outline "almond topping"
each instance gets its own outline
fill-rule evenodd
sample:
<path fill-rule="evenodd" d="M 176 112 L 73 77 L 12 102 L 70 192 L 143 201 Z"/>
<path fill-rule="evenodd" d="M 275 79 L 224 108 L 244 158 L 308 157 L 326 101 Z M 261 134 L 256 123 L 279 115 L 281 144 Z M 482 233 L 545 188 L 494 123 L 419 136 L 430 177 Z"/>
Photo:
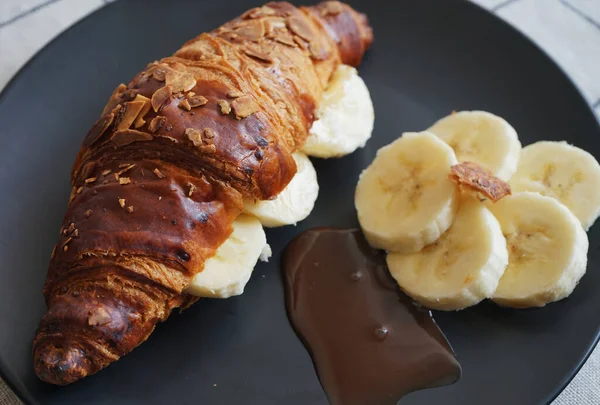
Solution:
<path fill-rule="evenodd" d="M 88 178 L 84 180 L 84 182 L 86 185 L 92 183 L 96 181 L 98 179 L 95 177 L 90 177 L 92 178 Z"/>
<path fill-rule="evenodd" d="M 75 225 L 74 223 L 70 223 L 69 227 L 68 228 L 68 233 L 72 233 L 75 229 Z"/>
<path fill-rule="evenodd" d="M 224 115 L 226 115 L 230 113 L 231 112 L 231 108 L 229 104 L 226 100 L 221 99 L 217 102 L 220 107 L 221 113 Z"/>
<path fill-rule="evenodd" d="M 248 48 L 246 48 L 245 50 L 244 48 L 244 53 L 248 56 L 266 62 L 271 63 L 274 61 L 273 60 L 270 55 L 266 54 L 266 53 Z"/>
<path fill-rule="evenodd" d="M 129 213 L 133 213 L 134 211 L 134 207 L 132 206 L 128 206 L 126 209 L 127 212 Z"/>
<path fill-rule="evenodd" d="M 214 139 L 215 135 L 214 131 L 210 128 L 206 128 L 203 130 L 204 138 L 208 140 L 213 139 Z"/>
<path fill-rule="evenodd" d="M 265 28 L 263 22 L 260 20 L 256 20 L 247 22 L 243 25 L 239 27 L 235 30 L 235 33 L 251 41 L 258 42 L 265 34 Z"/>
<path fill-rule="evenodd" d="M 493 202 L 495 202 L 504 197 L 511 194 L 510 186 L 502 180 L 496 177 L 487 169 L 473 162 L 463 162 L 451 167 L 449 178 L 457 184 L 461 190 L 466 189 L 470 191 L 481 192 Z"/>
<path fill-rule="evenodd" d="M 107 129 L 112 123 L 114 119 L 115 115 L 110 113 L 105 115 L 97 121 L 87 134 L 86 139 L 86 144 L 90 146 L 100 139 Z"/>
<path fill-rule="evenodd" d="M 166 80 L 166 76 L 167 72 L 171 69 L 170 68 L 167 64 L 162 63 L 157 66 L 154 69 L 152 73 L 153 78 L 157 80 L 158 81 L 163 82 Z"/>
<path fill-rule="evenodd" d="M 191 108 L 194 108 L 199 107 L 205 105 L 208 101 L 205 97 L 201 96 L 195 96 L 188 98 L 188 102 Z"/>
<path fill-rule="evenodd" d="M 110 314 L 104 309 L 105 308 L 99 307 L 89 316 L 88 321 L 88 325 L 92 326 L 103 325 L 110 323 L 111 319 L 111 318 Z"/>
<path fill-rule="evenodd" d="M 185 131 L 185 135 L 187 136 L 189 140 L 193 142 L 194 146 L 200 146 L 202 143 L 202 138 L 201 133 L 197 130 L 193 128 L 187 128 Z"/>
<path fill-rule="evenodd" d="M 172 92 L 185 92 L 190 90 L 196 85 L 196 81 L 192 75 L 188 73 L 184 73 L 171 70 L 166 73 L 166 84 L 172 88 Z"/>
<path fill-rule="evenodd" d="M 92 215 L 93 211 L 92 209 L 89 209 L 85 211 L 84 215 L 87 219 L 88 218 Z"/>
<path fill-rule="evenodd" d="M 148 127 L 148 130 L 152 133 L 156 132 L 163 127 L 166 122 L 166 117 L 162 116 L 155 116 L 151 121 Z"/>
<path fill-rule="evenodd" d="M 295 16 L 291 16 L 287 21 L 287 25 L 290 30 L 295 34 L 309 42 L 313 39 L 313 32 L 310 26 L 306 23 L 305 19 Z"/>
<path fill-rule="evenodd" d="M 191 109 L 191 105 L 190 105 L 188 100 L 187 99 L 183 99 L 178 105 L 178 107 L 183 109 L 187 111 L 190 111 Z"/>
<path fill-rule="evenodd" d="M 201 153 L 210 154 L 212 154 L 216 152 L 216 147 L 214 144 L 211 144 L 207 145 L 203 145 L 199 146 L 199 149 Z"/>
<path fill-rule="evenodd" d="M 151 99 L 152 108 L 156 113 L 160 109 L 163 104 L 170 98 L 173 92 L 173 88 L 170 86 L 163 86 L 154 92 Z"/>
<path fill-rule="evenodd" d="M 161 179 L 165 178 L 165 175 L 157 168 L 156 167 L 153 171 L 157 177 Z"/>
<path fill-rule="evenodd" d="M 240 91 L 236 90 L 232 90 L 227 93 L 227 97 L 232 98 L 238 98 L 243 96 L 245 94 Z"/>
<path fill-rule="evenodd" d="M 191 183 L 188 183 L 189 189 L 188 196 L 191 197 L 196 189 L 195 185 Z"/>
<path fill-rule="evenodd" d="M 146 122 L 144 119 L 145 115 L 149 112 L 152 107 L 151 100 L 148 98 L 139 94 L 138 94 L 134 100 L 134 102 L 143 102 L 144 104 L 136 119 L 134 123 L 134 128 L 138 128 L 144 125 Z"/>
<path fill-rule="evenodd" d="M 119 198 L 118 201 L 121 208 L 125 208 L 125 203 L 126 203 L 125 199 Z"/>
<path fill-rule="evenodd" d="M 111 140 L 117 147 L 121 147 L 135 142 L 144 141 L 150 141 L 153 139 L 152 135 L 148 133 L 130 129 L 126 129 L 117 131 L 112 135 Z"/>
<path fill-rule="evenodd" d="M 130 184 L 131 182 L 130 178 L 128 177 L 123 177 L 119 178 L 119 184 L 122 185 Z"/>
<path fill-rule="evenodd" d="M 321 10 L 321 15 L 324 16 L 332 15 L 334 16 L 340 14 L 343 10 L 343 8 L 341 4 L 337 1 L 329 1 L 324 3 L 324 6 Z"/>
<path fill-rule="evenodd" d="M 79 187 L 76 192 L 77 194 L 81 194 L 82 190 L 83 192 L 83 187 Z"/>
<path fill-rule="evenodd" d="M 107 169 L 103 170 L 101 174 L 102 176 L 106 176 L 112 172 L 112 170 L 110 169 Z"/>
<path fill-rule="evenodd" d="M 144 107 L 145 103 L 144 101 L 131 101 L 125 103 L 124 108 L 124 112 L 120 115 L 117 126 L 116 130 L 124 130 L 130 128 L 133 123 L 137 118 L 140 113 Z"/>
<path fill-rule="evenodd" d="M 244 96 L 234 100 L 231 104 L 231 106 L 238 120 L 249 116 L 259 111 L 259 106 L 250 96 Z"/>
<path fill-rule="evenodd" d="M 306 50 L 308 49 L 308 45 L 306 41 L 305 41 L 301 38 L 297 36 L 294 36 L 293 39 L 294 41 L 301 49 Z"/>

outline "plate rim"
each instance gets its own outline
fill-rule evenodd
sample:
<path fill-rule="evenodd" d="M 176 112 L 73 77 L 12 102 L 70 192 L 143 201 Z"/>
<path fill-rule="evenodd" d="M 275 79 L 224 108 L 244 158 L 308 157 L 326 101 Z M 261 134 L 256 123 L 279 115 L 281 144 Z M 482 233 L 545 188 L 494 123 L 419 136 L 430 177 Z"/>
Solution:
<path fill-rule="evenodd" d="M 586 99 L 581 88 L 560 64 L 545 50 L 532 39 L 514 25 L 472 0 L 451 0 L 458 4 L 462 4 L 478 10 L 477 12 L 487 14 L 486 19 L 490 17 L 518 36 L 522 40 L 534 47 L 546 60 L 566 81 L 575 92 L 577 96 L 587 108 L 587 113 L 595 120 L 598 133 L 600 135 L 600 121 L 591 102 Z M 0 104 L 4 102 L 12 88 L 21 77 L 41 55 L 50 52 L 50 48 L 71 30 L 84 23 L 89 19 L 93 18 L 99 13 L 112 9 L 118 2 L 114 1 L 103 5 L 62 31 L 31 56 L 13 75 L 0 92 Z M 595 335 L 587 349 L 562 380 L 558 382 L 556 387 L 552 392 L 546 405 L 550 405 L 566 388 L 580 371 L 600 342 L 600 322 L 599 320 Z M 0 354 L 0 377 L 17 398 L 25 404 L 37 404 L 26 391 L 21 391 L 17 384 L 9 374 L 12 374 Z M 296 4 L 296 0 L 287 0 Z M 350 2 L 352 0 L 341 0 Z M 201 2 L 206 0 L 196 0 Z"/>

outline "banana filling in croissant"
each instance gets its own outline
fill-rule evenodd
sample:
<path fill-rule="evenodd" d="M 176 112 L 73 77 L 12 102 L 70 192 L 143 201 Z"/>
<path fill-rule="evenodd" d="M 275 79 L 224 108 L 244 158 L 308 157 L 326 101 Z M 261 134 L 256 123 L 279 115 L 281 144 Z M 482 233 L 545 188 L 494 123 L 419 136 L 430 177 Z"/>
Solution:
<path fill-rule="evenodd" d="M 246 201 L 244 207 L 245 215 L 238 217 L 233 224 L 233 233 L 217 250 L 215 256 L 207 260 L 203 271 L 194 277 L 186 292 L 199 297 L 218 298 L 227 298 L 242 294 L 259 258 L 266 260 L 271 255 L 264 255 L 263 251 L 268 246 L 262 226 L 275 227 L 295 224 L 310 215 L 317 198 L 319 188 L 315 170 L 307 155 L 318 157 L 338 157 L 346 155 L 365 145 L 372 132 L 374 121 L 373 106 L 368 89 L 353 67 L 341 64 L 334 74 L 321 100 L 317 114 L 318 118 L 311 127 L 310 134 L 301 152 L 296 152 L 292 155 L 296 163 L 297 171 L 291 181 L 275 199 L 260 201 Z"/>

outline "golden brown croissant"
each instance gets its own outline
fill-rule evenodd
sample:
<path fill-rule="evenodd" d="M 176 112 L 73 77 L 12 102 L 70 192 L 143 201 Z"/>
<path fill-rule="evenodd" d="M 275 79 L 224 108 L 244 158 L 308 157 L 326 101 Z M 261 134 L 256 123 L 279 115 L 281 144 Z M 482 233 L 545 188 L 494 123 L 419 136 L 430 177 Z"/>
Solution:
<path fill-rule="evenodd" d="M 340 2 L 326 2 L 313 7 L 299 9 L 287 3 L 272 3 L 250 11 L 217 29 L 188 42 L 172 56 L 150 64 L 127 85 L 117 87 L 99 119 L 86 136 L 71 173 L 73 189 L 57 245 L 53 251 L 44 290 L 48 310 L 41 321 L 33 345 L 35 371 L 43 381 L 64 385 L 101 370 L 145 341 L 159 321 L 166 320 L 173 308 L 190 306 L 197 298 L 184 294 L 184 289 L 231 233 L 233 220 L 241 213 L 244 198 L 267 199 L 277 196 L 297 171 L 291 153 L 303 145 L 315 116 L 316 104 L 339 63 L 357 65 L 374 38 L 365 17 Z"/>

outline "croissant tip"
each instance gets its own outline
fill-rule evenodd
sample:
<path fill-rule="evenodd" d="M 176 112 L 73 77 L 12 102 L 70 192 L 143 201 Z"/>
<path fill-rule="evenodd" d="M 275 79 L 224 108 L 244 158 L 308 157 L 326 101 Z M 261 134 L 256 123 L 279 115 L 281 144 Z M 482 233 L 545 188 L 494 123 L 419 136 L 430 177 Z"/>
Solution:
<path fill-rule="evenodd" d="M 83 350 L 75 347 L 62 347 L 51 345 L 46 347 L 38 348 L 35 352 L 35 369 L 36 373 L 40 379 L 46 382 L 57 385 L 67 385 L 84 377 L 89 374 L 90 362 Z"/>

